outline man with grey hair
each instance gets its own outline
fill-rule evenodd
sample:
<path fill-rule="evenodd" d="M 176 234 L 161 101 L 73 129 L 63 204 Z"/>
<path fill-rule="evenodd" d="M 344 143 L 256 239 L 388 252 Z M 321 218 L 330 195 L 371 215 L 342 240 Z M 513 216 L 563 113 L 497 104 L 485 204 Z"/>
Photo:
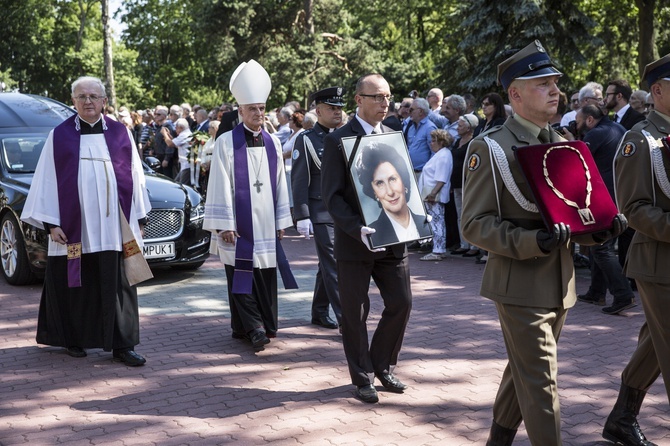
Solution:
<path fill-rule="evenodd" d="M 208 132 L 209 128 L 209 122 L 210 122 L 208 114 L 206 110 L 200 107 L 195 113 L 195 124 L 196 122 L 195 131 Z"/>
<path fill-rule="evenodd" d="M 282 107 L 277 114 L 277 118 L 279 125 L 274 135 L 279 139 L 282 145 L 286 143 L 292 132 L 289 126 L 289 121 L 294 110 L 289 107 Z"/>
<path fill-rule="evenodd" d="M 467 107 L 465 100 L 462 96 L 454 94 L 443 100 L 441 111 L 442 116 L 445 117 L 448 122 L 442 127 L 450 133 L 454 139 L 458 138 L 458 132 L 457 130 L 459 117 L 464 115 Z"/>
<path fill-rule="evenodd" d="M 175 127 L 176 137 L 172 138 L 165 134 L 165 141 L 168 146 L 176 150 L 179 163 L 178 167 L 179 171 L 175 179 L 182 184 L 187 184 L 193 186 L 197 186 L 197 178 L 192 178 L 191 173 L 191 163 L 189 159 L 190 145 L 190 140 L 192 133 L 188 121 L 184 118 L 179 118 L 175 123 Z"/>
<path fill-rule="evenodd" d="M 192 110 L 193 112 L 191 105 L 188 103 L 182 103 L 180 107 L 181 107 L 182 111 L 182 115 L 180 117 L 186 119 L 191 129 L 195 125 L 195 121 L 192 115 Z"/>
<path fill-rule="evenodd" d="M 409 120 L 407 124 L 407 143 L 410 157 L 416 177 L 418 177 L 424 166 L 430 158 L 432 154 L 431 147 L 431 131 L 438 128 L 428 117 L 431 112 L 429 104 L 427 100 L 422 98 L 416 98 L 413 102 L 410 108 Z"/>
<path fill-rule="evenodd" d="M 569 127 L 570 123 L 575 120 L 576 116 L 578 110 L 586 105 L 595 105 L 600 107 L 603 100 L 603 86 L 596 82 L 588 82 L 579 90 L 578 97 L 578 107 L 564 114 L 561 120 L 560 127 Z"/>
<path fill-rule="evenodd" d="M 635 110 L 640 113 L 645 114 L 646 110 L 645 104 L 646 98 L 648 93 L 643 90 L 634 90 L 630 98 L 629 103 L 631 107 Z"/>
<path fill-rule="evenodd" d="M 44 285 L 37 322 L 37 343 L 64 347 L 68 355 L 78 358 L 87 357 L 86 348 L 99 348 L 113 352 L 113 358 L 129 366 L 141 366 L 147 361 L 133 350 L 139 342 L 139 313 L 136 287 L 129 284 L 127 271 L 124 267 L 124 250 L 133 249 L 142 250 L 142 232 L 151 206 L 147 192 L 143 168 L 130 131 L 122 124 L 102 115 L 107 101 L 104 85 L 97 77 L 81 77 L 72 84 L 72 98 L 77 114 L 67 119 L 52 131 L 46 141 L 23 209 L 22 220 L 48 232 L 48 253 Z M 133 234 L 136 243 L 122 236 L 122 228 Z"/>

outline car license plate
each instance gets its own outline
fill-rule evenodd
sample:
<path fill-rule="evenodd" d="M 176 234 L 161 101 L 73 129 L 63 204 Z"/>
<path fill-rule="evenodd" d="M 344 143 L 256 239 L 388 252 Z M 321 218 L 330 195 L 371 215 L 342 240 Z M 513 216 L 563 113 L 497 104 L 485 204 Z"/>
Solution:
<path fill-rule="evenodd" d="M 143 248 L 143 253 L 145 258 L 148 259 L 166 258 L 175 256 L 175 245 L 173 241 L 165 243 L 145 244 Z"/>

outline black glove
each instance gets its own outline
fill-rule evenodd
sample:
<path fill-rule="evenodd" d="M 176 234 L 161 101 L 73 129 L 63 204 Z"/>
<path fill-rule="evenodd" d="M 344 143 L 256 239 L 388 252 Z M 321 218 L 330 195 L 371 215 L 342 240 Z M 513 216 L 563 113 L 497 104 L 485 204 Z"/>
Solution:
<path fill-rule="evenodd" d="M 567 244 L 570 238 L 570 227 L 561 222 L 561 223 L 554 224 L 552 231 L 541 230 L 536 235 L 538 247 L 545 253 L 549 253 L 556 248 Z"/>
<path fill-rule="evenodd" d="M 627 229 L 628 225 L 627 220 L 623 214 L 619 213 L 614 218 L 612 222 L 612 226 L 611 230 L 598 232 L 593 234 L 593 239 L 599 243 L 603 243 L 609 240 L 617 237 L 623 233 Z"/>

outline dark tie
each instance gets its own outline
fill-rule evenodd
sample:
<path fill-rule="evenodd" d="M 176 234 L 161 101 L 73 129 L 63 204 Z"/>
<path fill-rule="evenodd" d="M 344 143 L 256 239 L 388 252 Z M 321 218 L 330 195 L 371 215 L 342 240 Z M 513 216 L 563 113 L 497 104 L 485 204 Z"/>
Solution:
<path fill-rule="evenodd" d="M 542 143 L 549 143 L 550 141 L 550 136 L 549 131 L 545 128 L 543 128 L 540 132 L 538 136 L 539 141 Z"/>
<path fill-rule="evenodd" d="M 617 123 L 619 123 L 619 116 L 615 114 L 614 118 L 614 122 Z"/>

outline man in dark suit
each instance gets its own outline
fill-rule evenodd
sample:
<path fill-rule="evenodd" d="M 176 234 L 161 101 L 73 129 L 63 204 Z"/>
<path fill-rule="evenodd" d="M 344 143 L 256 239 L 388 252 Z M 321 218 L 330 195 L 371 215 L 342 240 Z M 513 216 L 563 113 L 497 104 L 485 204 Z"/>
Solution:
<path fill-rule="evenodd" d="M 635 124 L 645 119 L 644 115 L 636 111 L 629 105 L 629 101 L 632 94 L 632 89 L 627 81 L 622 79 L 617 79 L 609 82 L 603 99 L 605 107 L 608 111 L 614 112 L 613 121 L 622 125 L 626 130 L 630 130 Z"/>
<path fill-rule="evenodd" d="M 356 396 L 364 402 L 375 404 L 378 400 L 378 395 L 373 383 L 375 374 L 388 391 L 402 393 L 407 387 L 393 375 L 411 309 L 412 300 L 407 252 L 404 244 L 397 244 L 384 248 L 372 250 L 366 237 L 375 230 L 366 226 L 359 208 L 355 186 L 352 182 L 342 148 L 341 138 L 393 131 L 381 125 L 392 99 L 388 82 L 380 74 L 370 74 L 359 78 L 356 87 L 355 98 L 358 109 L 354 118 L 347 124 L 326 137 L 323 162 L 328 168 L 322 171 L 322 192 L 325 205 L 334 222 L 335 228 L 334 254 L 337 261 L 338 277 L 345 279 L 338 281 L 342 310 L 342 332 L 343 344 L 352 382 L 357 387 Z M 384 311 L 370 343 L 368 340 L 366 321 L 370 306 L 368 292 L 370 284 L 370 278 L 374 278 L 384 302 Z"/>
<path fill-rule="evenodd" d="M 602 309 L 604 313 L 613 315 L 635 306 L 633 293 L 629 280 L 622 274 L 622 268 L 614 253 L 615 238 L 604 243 L 591 247 L 591 282 L 588 292 L 577 297 L 579 301 L 596 305 L 604 306 L 606 301 L 606 293 L 608 288 L 613 296 L 613 305 Z M 613 160 L 620 142 L 626 130 L 619 124 L 612 122 L 596 105 L 586 105 L 579 110 L 576 115 L 576 125 L 579 134 L 583 135 L 582 140 L 587 144 L 610 195 L 614 200 Z"/>
<path fill-rule="evenodd" d="M 208 114 L 206 110 L 200 107 L 195 113 L 195 120 L 196 124 L 195 127 L 195 131 L 208 132 L 209 128 L 209 122 Z"/>
<path fill-rule="evenodd" d="M 514 148 L 564 140 L 548 123 L 556 113 L 560 91 L 557 84 L 562 73 L 556 69 L 540 42 L 536 40 L 498 65 L 498 80 L 506 92 L 516 114 L 502 125 L 473 139 L 469 145 L 464 172 L 463 201 L 461 226 L 464 239 L 490 252 L 482 280 L 480 295 L 495 301 L 508 359 L 493 407 L 493 422 L 486 446 L 510 446 L 522 420 L 532 445 L 557 446 L 562 445 L 560 411 L 557 377 L 557 344 L 568 310 L 576 302 L 575 275 L 569 241 L 587 245 L 601 243 L 619 234 L 626 223 L 618 221 L 617 230 L 601 234 L 572 237 L 569 226 L 559 222 L 548 230 L 532 198 L 533 194 L 515 159 Z"/>
<path fill-rule="evenodd" d="M 668 167 L 670 163 L 670 154 L 665 146 L 670 133 L 670 53 L 646 66 L 642 77 L 653 97 L 655 110 L 651 111 L 645 120 L 626 133 L 615 159 L 615 183 L 618 205 L 637 231 L 633 239 L 624 272 L 629 277 L 637 280 L 645 317 L 645 321 L 640 331 L 637 347 L 623 371 L 618 398 L 604 426 L 603 437 L 617 444 L 646 446 L 655 444 L 647 440 L 638 423 L 637 418 L 647 391 L 662 373 L 667 395 L 670 401 L 670 346 L 668 333 L 670 329 L 670 270 L 667 266 L 670 261 L 670 227 L 667 223 L 670 210 L 670 191 L 668 187 Z"/>
<path fill-rule="evenodd" d="M 311 315 L 313 324 L 332 329 L 341 325 L 341 311 L 337 280 L 337 267 L 333 251 L 334 235 L 333 221 L 324 205 L 321 188 L 321 178 L 325 136 L 341 125 L 344 89 L 340 87 L 331 87 L 316 92 L 310 97 L 310 101 L 316 104 L 315 112 L 318 120 L 313 128 L 300 134 L 296 139 L 292 156 L 292 183 L 294 219 L 299 233 L 309 240 L 311 227 L 313 231 L 319 263 L 314 290 Z M 334 322 L 329 316 L 329 303 L 332 308 L 338 322 Z"/>

